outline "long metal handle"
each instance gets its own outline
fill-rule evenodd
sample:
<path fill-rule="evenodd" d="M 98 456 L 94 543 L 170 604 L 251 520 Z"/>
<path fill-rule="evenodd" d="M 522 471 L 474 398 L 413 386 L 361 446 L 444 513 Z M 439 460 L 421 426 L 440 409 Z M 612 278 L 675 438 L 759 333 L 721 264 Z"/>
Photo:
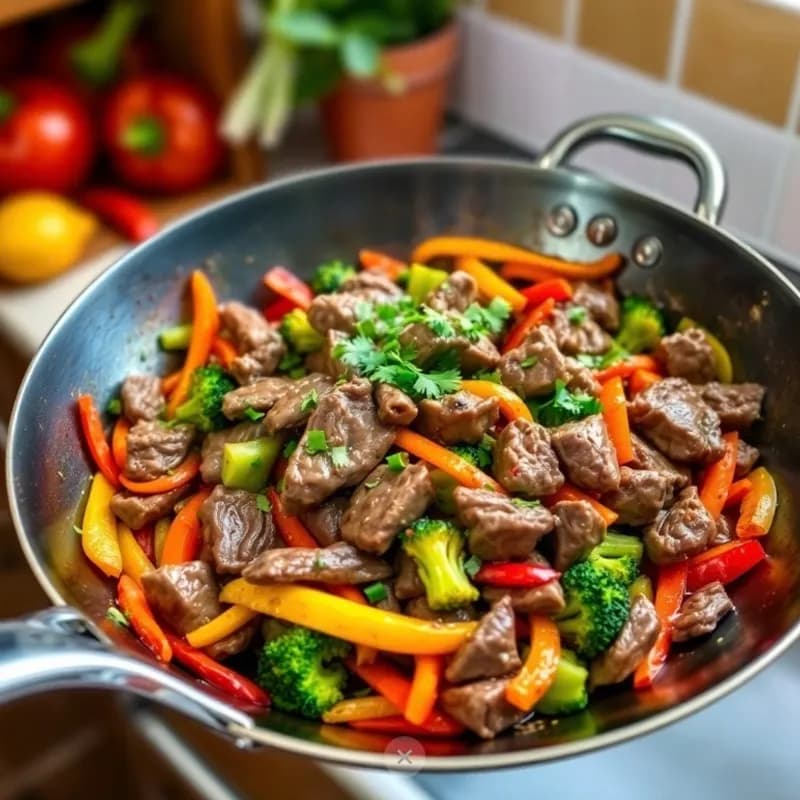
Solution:
<path fill-rule="evenodd" d="M 256 724 L 250 716 L 219 700 L 154 663 L 112 649 L 85 633 L 86 621 L 80 613 L 70 608 L 53 608 L 33 615 L 0 623 L 0 702 L 27 695 L 67 688 L 101 688 L 127 692 L 174 709 L 223 732 L 250 730 Z"/>
<path fill-rule="evenodd" d="M 630 144 L 638 149 L 681 160 L 691 166 L 698 178 L 699 190 L 694 212 L 701 219 L 713 225 L 719 221 L 725 204 L 727 185 L 725 170 L 720 157 L 705 139 L 681 124 L 661 118 L 622 114 L 596 115 L 580 121 L 561 132 L 547 145 L 536 164 L 544 168 L 557 168 L 566 162 L 571 154 L 592 142 L 600 140 L 610 140 Z"/>

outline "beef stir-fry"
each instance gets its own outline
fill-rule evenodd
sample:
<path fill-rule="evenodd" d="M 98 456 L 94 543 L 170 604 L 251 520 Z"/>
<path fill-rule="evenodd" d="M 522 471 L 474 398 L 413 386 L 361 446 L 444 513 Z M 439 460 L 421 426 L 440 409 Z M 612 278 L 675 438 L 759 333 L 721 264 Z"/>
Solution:
<path fill-rule="evenodd" d="M 769 532 L 777 502 L 775 483 L 746 436 L 762 414 L 763 386 L 734 382 L 729 355 L 718 338 L 688 319 L 670 328 L 655 299 L 618 295 L 612 277 L 623 261 L 615 254 L 592 264 L 574 265 L 485 239 L 439 238 L 420 244 L 408 265 L 378 252 L 362 251 L 359 266 L 335 260 L 318 266 L 309 285 L 279 267 L 263 278 L 271 298 L 263 311 L 234 300 L 219 304 L 208 278 L 199 270 L 191 276 L 192 321 L 161 332 L 161 348 L 186 351 L 179 370 L 165 377 L 132 373 L 124 379 L 107 411 L 116 418 L 109 440 L 93 397 L 79 398 L 79 415 L 96 469 L 81 526 L 83 551 L 99 570 L 120 582 L 110 620 L 126 626 L 162 661 L 175 661 L 247 706 L 268 706 L 328 723 L 393 734 L 493 737 L 533 715 L 561 716 L 584 710 L 596 689 L 631 681 L 637 691 L 650 688 L 670 653 L 713 633 L 736 608 L 727 588 L 766 557 L 760 539 Z"/>

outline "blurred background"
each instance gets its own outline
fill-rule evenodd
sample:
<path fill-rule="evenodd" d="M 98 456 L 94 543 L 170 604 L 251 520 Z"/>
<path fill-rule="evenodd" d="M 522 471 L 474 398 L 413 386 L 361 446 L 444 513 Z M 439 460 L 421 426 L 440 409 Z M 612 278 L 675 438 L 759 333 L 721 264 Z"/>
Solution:
<path fill-rule="evenodd" d="M 123 252 L 177 217 L 240 188 L 332 162 L 435 153 L 531 157 L 562 127 L 585 115 L 608 111 L 660 114 L 685 123 L 709 139 L 729 168 L 730 192 L 725 224 L 794 274 L 800 260 L 800 0 L 284 0 L 114 0 L 0 0 L 0 441 L 23 370 L 52 323 L 75 295 Z M 581 796 L 634 758 L 646 768 L 616 784 L 615 797 L 673 797 L 684 779 L 667 772 L 655 783 L 661 753 L 695 751 L 714 734 L 716 756 L 705 798 L 796 797 L 796 758 L 775 744 L 790 725 L 768 708 L 794 713 L 791 697 L 799 659 L 796 651 L 731 699 L 658 736 L 569 764 L 492 776 L 411 780 L 405 776 L 325 768 L 273 753 L 244 754 L 193 725 L 123 705 L 118 697 L 70 693 L 0 707 L 0 800 L 83 798 L 305 797 L 346 798 L 468 798 L 491 791 L 551 790 L 556 781 L 563 798 Z M 694 201 L 695 180 L 688 170 L 602 144 L 576 159 L 578 165 L 686 207 Z M 47 605 L 22 559 L 2 495 L 0 502 L 0 618 L 16 615 Z M 736 719 L 749 726 L 751 770 L 737 765 Z M 766 789 L 748 776 L 767 769 L 775 781 Z M 698 772 L 690 770 L 687 798 L 699 793 Z"/>

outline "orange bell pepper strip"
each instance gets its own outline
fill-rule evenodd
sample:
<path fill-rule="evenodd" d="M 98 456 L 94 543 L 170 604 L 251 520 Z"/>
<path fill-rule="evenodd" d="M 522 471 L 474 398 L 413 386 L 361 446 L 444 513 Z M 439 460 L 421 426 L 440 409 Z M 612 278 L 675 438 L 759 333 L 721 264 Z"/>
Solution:
<path fill-rule="evenodd" d="M 726 509 L 739 505 L 752 487 L 752 482 L 747 476 L 731 484 L 723 508 Z"/>
<path fill-rule="evenodd" d="M 506 262 L 501 269 L 501 275 L 508 279 L 515 279 L 535 281 L 541 281 L 560 276 L 572 280 L 585 280 L 589 281 L 600 280 L 617 272 L 623 264 L 624 259 L 621 253 L 611 253 L 593 262 L 568 262 L 545 256 L 538 256 L 538 263 L 524 263 L 515 258 Z"/>
<path fill-rule="evenodd" d="M 486 380 L 463 380 L 460 387 L 465 391 L 482 398 L 497 398 L 499 410 L 508 421 L 520 418 L 532 421 L 533 417 L 528 407 L 521 397 L 504 385 Z"/>
<path fill-rule="evenodd" d="M 545 300 L 551 298 L 557 301 L 564 301 L 570 299 L 573 294 L 573 289 L 569 282 L 562 278 L 549 278 L 538 282 L 528 287 L 521 290 L 521 294 L 525 297 L 529 308 L 537 306 Z"/>
<path fill-rule="evenodd" d="M 428 721 L 422 726 L 411 723 L 402 716 L 384 717 L 372 719 L 360 719 L 347 723 L 352 727 L 360 730 L 391 734 L 395 736 L 409 736 L 416 737 L 435 736 L 450 737 L 457 736 L 463 733 L 464 727 L 451 718 L 442 714 L 435 714 L 434 718 Z"/>
<path fill-rule="evenodd" d="M 259 615 L 257 612 L 243 606 L 235 605 L 227 609 L 207 623 L 188 633 L 185 638 L 191 646 L 201 649 L 214 644 L 234 633 Z"/>
<path fill-rule="evenodd" d="M 102 473 L 98 472 L 93 476 L 82 521 L 82 549 L 89 560 L 108 577 L 119 577 L 123 567 L 122 557 L 119 544 L 117 520 L 110 507 L 110 502 L 116 490 Z"/>
<path fill-rule="evenodd" d="M 740 513 L 736 528 L 738 537 L 744 539 L 767 535 L 772 525 L 777 507 L 777 490 L 774 480 L 769 472 L 763 466 L 751 471 L 749 477 L 752 485 L 750 490 L 741 502 Z"/>
<path fill-rule="evenodd" d="M 127 462 L 127 436 L 131 426 L 128 420 L 121 415 L 117 420 L 112 431 L 111 446 L 112 455 L 117 466 L 120 471 L 124 470 Z"/>
<path fill-rule="evenodd" d="M 164 493 L 189 483 L 199 472 L 201 460 L 200 455 L 193 452 L 171 473 L 149 481 L 134 481 L 128 478 L 124 474 L 120 474 L 120 483 L 127 489 L 133 493 L 147 495 Z"/>
<path fill-rule="evenodd" d="M 569 484 L 566 484 L 554 494 L 544 499 L 545 504 L 549 507 L 561 501 L 571 501 L 582 500 L 588 502 L 600 515 L 608 526 L 612 525 L 618 518 L 618 514 L 589 495 Z"/>
<path fill-rule="evenodd" d="M 383 253 L 366 249 L 359 250 L 359 262 L 364 269 L 377 271 L 382 273 L 391 280 L 396 280 L 407 268 L 407 264 L 402 261 Z"/>
<path fill-rule="evenodd" d="M 628 387 L 632 396 L 634 396 L 660 381 L 662 377 L 659 373 L 644 369 L 635 369 L 629 377 Z"/>
<path fill-rule="evenodd" d="M 684 562 L 659 567 L 654 604 L 661 623 L 661 630 L 655 643 L 648 654 L 637 667 L 634 673 L 634 688 L 638 690 L 649 688 L 657 674 L 667 659 L 671 643 L 671 619 L 679 610 L 687 589 L 688 563 Z"/>
<path fill-rule="evenodd" d="M 220 324 L 215 294 L 209 280 L 201 270 L 195 270 L 191 276 L 190 282 L 193 308 L 192 333 L 189 346 L 177 385 L 170 395 L 167 405 L 167 416 L 172 417 L 179 405 L 183 403 L 188 394 L 193 373 L 198 368 L 206 364 L 209 358 L 214 340 L 219 330 Z"/>
<path fill-rule="evenodd" d="M 553 297 L 549 297 L 536 306 L 523 317 L 509 332 L 503 344 L 501 352 L 504 354 L 520 346 L 530 331 L 537 327 L 550 317 L 555 307 L 556 302 Z"/>
<path fill-rule="evenodd" d="M 117 594 L 117 603 L 130 622 L 133 629 L 142 642 L 155 656 L 158 660 L 168 664 L 171 660 L 173 653 L 172 647 L 165 633 L 153 616 L 143 591 L 133 578 L 123 573 L 119 580 Z"/>
<path fill-rule="evenodd" d="M 479 292 L 486 297 L 491 298 L 500 297 L 508 302 L 514 312 L 522 311 L 528 303 L 527 298 L 509 283 L 499 276 L 495 270 L 474 257 L 462 257 L 456 260 L 455 268 L 470 275 L 475 279 Z"/>
<path fill-rule="evenodd" d="M 610 379 L 602 384 L 599 399 L 601 403 L 603 417 L 620 466 L 628 463 L 634 459 L 634 454 L 630 428 L 627 411 L 627 403 L 622 379 L 618 376 Z"/>
<path fill-rule="evenodd" d="M 421 655 L 415 657 L 415 669 L 403 716 L 410 722 L 417 725 L 422 725 L 430 716 L 434 709 L 438 694 L 438 690 L 444 671 L 444 661 L 443 656 Z"/>
<path fill-rule="evenodd" d="M 274 488 L 268 488 L 267 493 L 268 499 L 271 505 L 272 515 L 279 533 L 287 547 L 295 547 L 314 548 L 319 547 L 319 543 L 308 531 L 299 519 L 295 516 L 289 515 L 285 512 L 280 495 Z"/>
<path fill-rule="evenodd" d="M 555 623 L 547 617 L 530 615 L 531 644 L 527 658 L 521 669 L 509 682 L 506 688 L 505 697 L 509 703 L 526 712 L 531 710 L 547 691 L 555 678 L 561 651 L 559 631 Z"/>
<path fill-rule="evenodd" d="M 85 441 L 93 460 L 110 484 L 116 488 L 119 484 L 119 470 L 113 457 L 104 432 L 100 415 L 91 395 L 86 394 L 80 396 L 77 402 L 80 421 Z"/>
<path fill-rule="evenodd" d="M 161 379 L 161 391 L 166 397 L 174 391 L 181 379 L 181 369 L 166 376 Z"/>
<path fill-rule="evenodd" d="M 165 540 L 161 558 L 161 564 L 182 564 L 195 559 L 200 548 L 201 542 L 201 525 L 198 514 L 201 506 L 211 493 L 212 489 L 207 487 L 201 489 L 192 496 L 188 500 L 178 512 L 171 524 Z"/>
<path fill-rule="evenodd" d="M 516 280 L 533 281 L 537 283 L 542 283 L 555 280 L 566 280 L 563 278 L 559 278 L 558 274 L 545 268 L 532 265 L 514 263 L 510 262 L 502 265 L 499 272 L 502 277 L 509 281 Z M 525 295 L 528 291 L 523 289 L 522 291 Z"/>
<path fill-rule="evenodd" d="M 239 354 L 235 346 L 230 340 L 217 336 L 213 341 L 211 351 L 217 358 L 222 366 L 228 370 L 233 361 L 237 358 Z"/>
<path fill-rule="evenodd" d="M 142 575 L 155 568 L 133 533 L 126 525 L 118 523 L 118 537 L 122 560 L 122 568 L 124 573 L 141 585 Z"/>
<path fill-rule="evenodd" d="M 638 370 L 645 370 L 656 373 L 661 373 L 661 364 L 653 357 L 646 354 L 639 354 L 630 356 L 626 359 L 594 373 L 594 377 L 602 384 L 614 377 L 629 378 L 632 374 Z"/>
<path fill-rule="evenodd" d="M 341 723 L 367 719 L 398 716 L 398 710 L 391 702 L 381 695 L 370 695 L 370 696 L 346 699 L 339 702 L 323 713 L 322 721 L 326 723 Z"/>
<path fill-rule="evenodd" d="M 472 488 L 487 488 L 505 494 L 505 490 L 491 477 L 455 453 L 425 437 L 415 432 L 405 428 L 399 428 L 396 433 L 395 440 L 396 446 L 444 471 L 463 485 Z"/>
<path fill-rule="evenodd" d="M 732 484 L 736 465 L 739 437 L 736 431 L 723 434 L 724 451 L 722 457 L 707 468 L 702 479 L 699 491 L 699 496 L 701 501 L 715 521 L 719 518 L 725 503 Z"/>

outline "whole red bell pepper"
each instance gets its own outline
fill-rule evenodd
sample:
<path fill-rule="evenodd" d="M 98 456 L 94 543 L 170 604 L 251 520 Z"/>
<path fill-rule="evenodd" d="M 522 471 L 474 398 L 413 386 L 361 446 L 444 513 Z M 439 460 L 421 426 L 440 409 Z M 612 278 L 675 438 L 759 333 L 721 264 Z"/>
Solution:
<path fill-rule="evenodd" d="M 732 541 L 712 548 L 688 561 L 687 589 L 693 592 L 716 580 L 726 585 L 740 577 L 766 558 L 766 553 L 758 540 L 750 539 L 742 541 Z"/>
<path fill-rule="evenodd" d="M 560 577 L 561 573 L 549 567 L 530 563 L 510 562 L 495 562 L 483 564 L 475 575 L 474 582 L 509 588 L 531 588 L 542 585 Z"/>

